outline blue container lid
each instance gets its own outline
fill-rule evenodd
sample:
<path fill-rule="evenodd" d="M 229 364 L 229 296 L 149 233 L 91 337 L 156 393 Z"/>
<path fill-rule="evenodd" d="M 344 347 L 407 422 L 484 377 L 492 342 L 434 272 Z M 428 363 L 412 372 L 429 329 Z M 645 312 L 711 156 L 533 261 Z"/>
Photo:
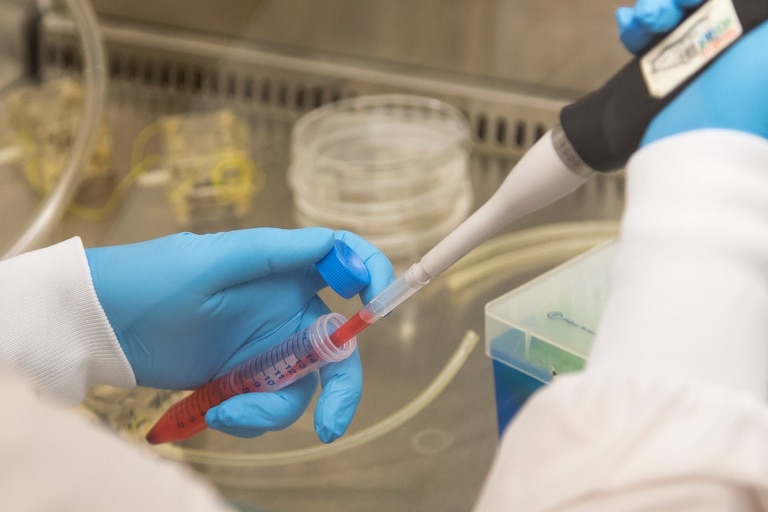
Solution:
<path fill-rule="evenodd" d="M 362 260 L 356 252 L 344 242 L 336 240 L 332 249 L 325 257 L 316 263 L 318 271 L 328 285 L 338 294 L 347 299 L 352 298 L 370 283 L 370 275 Z"/>

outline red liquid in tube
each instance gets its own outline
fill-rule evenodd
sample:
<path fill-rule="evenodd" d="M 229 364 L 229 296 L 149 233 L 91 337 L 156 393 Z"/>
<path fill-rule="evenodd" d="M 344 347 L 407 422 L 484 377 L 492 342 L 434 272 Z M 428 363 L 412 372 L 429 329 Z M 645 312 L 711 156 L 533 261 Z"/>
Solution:
<path fill-rule="evenodd" d="M 354 351 L 356 344 L 354 337 L 362 328 L 349 335 L 351 329 L 342 334 L 350 340 L 337 347 L 332 341 L 332 334 L 344 324 L 345 318 L 336 312 L 321 317 L 308 328 L 286 339 L 266 352 L 242 363 L 226 374 L 206 384 L 168 409 L 147 434 L 146 439 L 151 444 L 158 444 L 190 438 L 206 428 L 205 415 L 209 409 L 236 395 L 254 392 L 275 392 L 328 363 L 345 359 Z"/>

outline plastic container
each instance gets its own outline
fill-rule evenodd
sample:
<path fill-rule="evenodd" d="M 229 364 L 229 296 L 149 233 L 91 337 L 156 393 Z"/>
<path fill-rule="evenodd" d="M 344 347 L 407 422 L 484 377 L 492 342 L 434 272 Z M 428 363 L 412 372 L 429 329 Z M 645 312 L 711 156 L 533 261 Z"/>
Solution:
<path fill-rule="evenodd" d="M 250 132 L 247 123 L 228 109 L 164 117 L 159 121 L 164 143 L 163 164 L 170 172 L 167 196 L 172 206 L 176 220 L 182 227 L 194 224 L 241 218 L 250 211 L 253 196 L 261 189 L 263 177 L 250 157 Z"/>
<path fill-rule="evenodd" d="M 558 375 L 581 370 L 585 364 L 595 336 L 598 322 L 608 293 L 610 268 L 617 243 L 610 241 L 574 258 L 529 282 L 488 303 L 485 308 L 486 352 L 493 360 L 493 364 L 499 433 L 503 430 L 533 392 L 550 382 Z"/>
<path fill-rule="evenodd" d="M 31 185 L 42 195 L 48 195 L 59 181 L 70 154 L 72 142 L 77 135 L 84 103 L 84 89 L 80 81 L 70 77 L 63 77 L 39 83 L 16 87 L 9 92 L 5 103 L 10 129 L 18 146 L 22 148 L 24 172 Z M 100 125 L 95 145 L 89 157 L 82 162 L 82 185 L 95 180 L 111 178 L 114 173 L 112 136 L 105 119 L 90 121 Z"/>
<path fill-rule="evenodd" d="M 321 225 L 353 231 L 367 238 L 391 257 L 412 255 L 429 248 L 466 218 L 472 206 L 473 195 L 467 172 L 470 132 L 463 113 L 445 103 L 431 98 L 399 95 L 377 95 L 347 99 L 321 107 L 305 115 L 294 125 L 288 182 L 294 194 L 295 218 L 300 225 Z"/>

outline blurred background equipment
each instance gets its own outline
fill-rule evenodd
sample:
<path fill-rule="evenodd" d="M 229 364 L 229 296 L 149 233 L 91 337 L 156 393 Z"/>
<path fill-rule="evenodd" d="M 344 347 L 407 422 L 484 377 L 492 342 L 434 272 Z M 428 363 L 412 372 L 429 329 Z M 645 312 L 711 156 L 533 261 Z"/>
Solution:
<path fill-rule="evenodd" d="M 167 195 L 179 225 L 188 226 L 198 218 L 211 222 L 243 217 L 250 209 L 253 196 L 263 187 L 264 176 L 250 159 L 249 152 L 250 135 L 247 123 L 228 109 L 216 111 L 163 117 L 159 122 L 163 137 L 164 151 L 162 164 L 169 174 Z"/>

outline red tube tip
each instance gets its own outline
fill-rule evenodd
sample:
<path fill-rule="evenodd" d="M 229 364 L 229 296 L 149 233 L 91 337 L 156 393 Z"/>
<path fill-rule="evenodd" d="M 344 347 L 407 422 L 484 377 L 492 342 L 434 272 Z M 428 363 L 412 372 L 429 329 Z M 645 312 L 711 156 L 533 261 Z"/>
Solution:
<path fill-rule="evenodd" d="M 164 443 L 168 441 L 162 439 L 162 436 L 158 433 L 156 429 L 152 428 L 146 436 L 146 440 L 149 444 L 156 445 Z"/>
<path fill-rule="evenodd" d="M 329 338 L 335 346 L 339 347 L 354 337 L 371 324 L 370 324 L 363 320 L 359 312 L 358 312 L 342 325 L 337 330 L 330 334 Z"/>

